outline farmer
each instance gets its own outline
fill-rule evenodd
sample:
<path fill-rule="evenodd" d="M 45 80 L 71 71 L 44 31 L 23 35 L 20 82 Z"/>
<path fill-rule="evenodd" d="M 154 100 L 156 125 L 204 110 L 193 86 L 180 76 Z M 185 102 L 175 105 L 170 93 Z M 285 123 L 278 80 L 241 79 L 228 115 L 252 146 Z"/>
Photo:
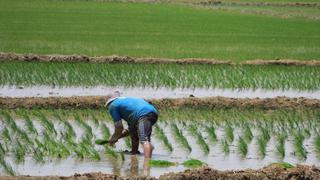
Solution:
<path fill-rule="evenodd" d="M 139 141 L 142 144 L 144 152 L 144 156 L 146 159 L 150 159 L 152 155 L 153 147 L 151 143 L 151 137 L 152 127 L 156 122 L 158 117 L 158 113 L 156 108 L 143 99 L 139 98 L 124 97 L 120 97 L 120 93 L 117 91 L 115 91 L 106 102 L 107 109 L 108 108 L 114 122 L 115 129 L 114 133 L 108 141 L 110 145 L 114 145 L 120 138 L 128 136 L 130 134 L 132 145 L 132 149 L 131 154 L 138 154 Z M 122 119 L 127 121 L 128 126 L 129 130 L 124 129 L 122 123 Z"/>

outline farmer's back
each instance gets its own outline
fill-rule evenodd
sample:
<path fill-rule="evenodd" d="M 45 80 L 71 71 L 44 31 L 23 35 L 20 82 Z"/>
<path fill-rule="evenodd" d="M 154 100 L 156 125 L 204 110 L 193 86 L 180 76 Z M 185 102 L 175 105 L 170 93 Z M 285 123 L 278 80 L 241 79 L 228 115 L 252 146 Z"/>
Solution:
<path fill-rule="evenodd" d="M 140 98 L 123 97 L 119 97 L 110 104 L 109 111 L 114 121 L 119 121 L 122 119 L 126 120 L 129 124 L 133 124 L 137 121 L 138 121 L 140 117 L 147 115 L 149 113 L 153 113 L 158 114 L 157 110 L 150 104 L 144 100 Z"/>

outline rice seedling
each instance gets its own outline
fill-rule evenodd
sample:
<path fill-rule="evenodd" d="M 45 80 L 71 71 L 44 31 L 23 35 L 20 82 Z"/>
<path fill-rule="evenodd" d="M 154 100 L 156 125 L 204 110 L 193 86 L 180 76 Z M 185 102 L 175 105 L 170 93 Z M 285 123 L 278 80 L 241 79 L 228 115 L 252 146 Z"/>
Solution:
<path fill-rule="evenodd" d="M 18 133 L 17 134 L 19 135 L 20 139 L 24 141 L 25 142 L 27 143 L 24 145 L 33 145 L 33 143 L 29 137 L 27 133 L 19 128 L 17 130 Z"/>
<path fill-rule="evenodd" d="M 307 157 L 307 152 L 303 144 L 304 138 L 304 136 L 299 132 L 298 132 L 294 134 L 294 139 L 293 141 L 295 153 L 298 158 L 302 159 L 306 159 Z"/>
<path fill-rule="evenodd" d="M 157 137 L 162 140 L 163 143 L 167 150 L 169 150 L 171 153 L 173 150 L 171 143 L 169 143 L 169 141 L 162 128 L 157 124 L 155 124 L 154 127 L 156 137 Z"/>
<path fill-rule="evenodd" d="M 43 152 L 44 148 L 43 149 L 43 144 L 37 139 L 35 139 L 35 145 L 32 150 L 33 158 L 37 163 L 42 163 L 46 162 L 44 160 L 44 156 L 45 156 Z"/>
<path fill-rule="evenodd" d="M 311 137 L 311 132 L 307 129 L 303 129 L 303 136 L 307 139 Z"/>
<path fill-rule="evenodd" d="M 91 112 L 91 116 L 94 123 L 97 128 L 99 125 L 99 121 L 96 116 L 92 113 Z"/>
<path fill-rule="evenodd" d="M 222 139 L 221 141 L 222 149 L 225 155 L 229 154 L 230 152 L 229 143 L 226 139 Z"/>
<path fill-rule="evenodd" d="M 149 163 L 150 166 L 153 167 L 168 167 L 177 165 L 177 163 L 164 160 L 150 160 Z"/>
<path fill-rule="evenodd" d="M 71 155 L 71 153 L 67 147 L 62 143 L 64 142 L 58 142 L 60 141 L 56 142 L 58 151 L 57 156 L 59 158 L 63 158 L 67 157 Z"/>
<path fill-rule="evenodd" d="M 248 152 L 248 146 L 245 140 L 241 137 L 239 137 L 238 148 L 239 151 L 242 157 L 246 157 L 246 156 Z"/>
<path fill-rule="evenodd" d="M 261 134 L 260 136 L 263 140 L 264 138 L 264 141 L 269 142 L 269 141 L 271 137 L 267 128 L 261 127 L 260 126 L 260 130 Z"/>
<path fill-rule="evenodd" d="M 214 126 L 207 126 L 206 128 L 206 132 L 207 132 L 211 141 L 215 143 L 215 141 L 216 143 L 218 139 L 216 133 L 215 134 L 215 130 Z"/>
<path fill-rule="evenodd" d="M 24 146 L 17 140 L 15 142 L 14 154 L 16 163 L 20 164 L 20 163 L 24 162 L 26 153 L 26 150 Z"/>
<path fill-rule="evenodd" d="M 3 156 L 0 156 L 0 164 L 5 171 L 5 173 L 9 174 L 7 175 L 15 176 L 16 173 L 14 171 L 10 164 L 8 164 L 5 160 Z"/>
<path fill-rule="evenodd" d="M 288 168 L 292 168 L 295 167 L 291 164 L 286 162 L 279 162 L 277 163 L 272 163 L 271 165 L 279 166 L 280 167 L 290 169 Z"/>
<path fill-rule="evenodd" d="M 290 66 L 286 67 L 280 66 L 265 65 L 257 66 L 240 66 L 218 65 L 213 66 L 193 65 L 185 65 L 183 66 L 175 64 L 141 64 L 137 65 L 133 64 L 106 64 L 84 63 L 54 63 L 32 62 L 2 62 L 0 68 L 0 83 L 3 85 L 50 85 L 54 84 L 57 86 L 96 86 L 100 85 L 111 86 L 119 86 L 134 87 L 138 86 L 145 87 L 167 87 L 174 88 L 181 87 L 222 88 L 245 89 L 255 89 L 259 88 L 268 89 L 287 89 L 310 90 L 317 90 L 320 84 L 318 67 L 314 67 L 300 66 L 302 67 Z M 20 74 L 30 74 L 27 76 L 20 77 Z M 18 82 L 17 79 L 24 79 Z"/>
<path fill-rule="evenodd" d="M 101 123 L 100 126 L 101 131 L 104 139 L 107 139 L 105 140 L 109 139 L 111 134 L 109 128 L 103 123 Z"/>
<path fill-rule="evenodd" d="M 118 158 L 118 153 L 116 152 L 111 148 L 106 145 L 104 146 L 106 151 L 106 152 L 109 156 L 114 158 Z"/>
<path fill-rule="evenodd" d="M 129 137 L 125 137 L 124 139 L 123 137 L 126 147 L 130 149 L 131 149 L 132 145 L 131 142 L 131 138 Z"/>
<path fill-rule="evenodd" d="M 267 143 L 268 143 L 266 139 L 262 136 L 261 138 L 261 136 L 259 137 L 258 137 L 257 141 L 258 149 L 258 153 L 261 157 L 263 159 L 266 155 L 266 151 Z"/>
<path fill-rule="evenodd" d="M 99 152 L 93 148 L 90 148 L 90 152 L 89 150 L 90 156 L 91 158 L 98 161 L 102 159 L 101 158 Z"/>
<path fill-rule="evenodd" d="M 84 137 L 86 136 L 82 137 L 81 142 L 79 142 L 77 146 L 78 146 L 76 150 L 75 151 L 78 157 L 80 157 L 82 159 L 86 156 L 88 156 L 92 158 L 92 159 L 99 160 L 101 159 L 100 155 L 93 147 L 91 140 L 88 139 L 88 137 Z"/>
<path fill-rule="evenodd" d="M 276 144 L 276 152 L 278 156 L 282 159 L 285 157 L 285 139 L 287 138 L 285 134 L 279 134 L 276 141 L 277 141 Z"/>
<path fill-rule="evenodd" d="M 46 132 L 54 135 L 57 135 L 57 131 L 56 131 L 54 126 L 52 122 L 50 122 L 44 114 L 39 111 L 33 111 L 33 113 L 40 121 L 43 127 L 45 128 Z"/>
<path fill-rule="evenodd" d="M 20 130 L 19 129 L 15 121 L 14 121 L 9 113 L 5 111 L 2 111 L 2 115 L 4 116 L 4 121 L 7 126 L 10 127 L 11 130 L 16 133 Z"/>
<path fill-rule="evenodd" d="M 1 142 L 0 143 L 0 156 L 3 155 L 5 155 L 6 151 Z"/>
<path fill-rule="evenodd" d="M 85 133 L 85 135 L 90 141 L 93 137 L 93 134 L 92 129 L 88 124 L 84 122 L 82 118 L 76 113 L 74 114 L 74 118 L 80 126 L 84 129 Z"/>
<path fill-rule="evenodd" d="M 195 137 L 196 137 L 196 141 L 199 146 L 201 147 L 205 154 L 208 154 L 210 150 L 208 145 L 207 144 L 204 140 L 204 139 L 201 134 L 200 134 L 195 126 L 196 125 L 190 125 L 188 129 L 191 134 Z"/>
<path fill-rule="evenodd" d="M 190 152 L 192 151 L 192 149 L 189 144 L 187 140 L 182 133 L 178 128 L 176 124 L 172 123 L 171 125 L 171 129 L 175 137 L 176 139 L 177 137 L 177 140 L 182 146 L 184 148 Z"/>
<path fill-rule="evenodd" d="M 319 159 L 320 157 L 320 135 L 319 135 L 315 138 L 314 142 L 316 151 L 318 154 Z"/>
<path fill-rule="evenodd" d="M 56 119 L 58 120 L 63 124 L 66 131 L 67 132 L 63 135 L 66 136 L 68 138 L 75 138 L 76 136 L 76 134 L 73 128 L 70 123 L 66 120 L 63 119 L 58 112 L 55 111 L 54 113 L 54 117 L 58 118 Z"/>
<path fill-rule="evenodd" d="M 188 160 L 182 163 L 185 167 L 191 168 L 195 168 L 203 166 L 205 164 L 201 161 L 196 159 L 192 159 Z"/>
<path fill-rule="evenodd" d="M 12 131 L 22 140 L 28 144 L 26 145 L 32 145 L 32 142 L 29 137 L 28 134 L 19 128 L 16 123 L 11 116 L 10 113 L 6 112 L 3 111 L 2 114 L 4 117 L 5 123 L 6 121 L 7 126 L 9 126 Z M 8 129 L 5 128 L 3 132 L 3 135 L 5 139 L 11 141 L 11 137 L 10 137 Z"/>
<path fill-rule="evenodd" d="M 57 146 L 55 142 L 46 131 L 43 134 L 43 140 L 42 144 L 44 149 L 47 154 L 45 155 L 48 155 L 52 157 L 53 157 L 57 156 Z"/>
<path fill-rule="evenodd" d="M 28 130 L 28 132 L 34 135 L 38 135 L 38 133 L 35 127 L 34 126 L 33 122 L 32 121 L 28 115 L 27 114 L 26 112 L 24 115 L 23 113 L 23 117 L 25 121 L 26 126 Z"/>
<path fill-rule="evenodd" d="M 46 132 L 44 132 L 43 135 L 43 143 L 40 143 L 38 140 L 37 145 L 38 147 L 42 147 L 45 153 L 48 153 L 45 155 L 48 155 L 52 157 L 61 158 L 67 157 L 71 154 L 67 147 L 60 141 L 61 142 L 54 140 L 56 139 L 51 136 Z M 40 159 L 41 161 L 41 156 Z M 36 158 L 38 158 L 37 156 Z"/>
<path fill-rule="evenodd" d="M 249 123 L 245 123 L 243 131 L 243 137 L 249 144 L 251 142 L 253 138 L 253 134 L 248 124 Z"/>
<path fill-rule="evenodd" d="M 228 140 L 229 143 L 232 143 L 234 139 L 234 132 L 233 134 L 234 129 L 231 127 L 229 123 L 224 127 L 224 128 L 226 140 Z"/>
<path fill-rule="evenodd" d="M 9 129 L 8 131 L 7 127 L 4 127 L 2 131 L 2 139 L 6 142 L 11 142 L 12 141 L 11 137 L 9 133 Z"/>

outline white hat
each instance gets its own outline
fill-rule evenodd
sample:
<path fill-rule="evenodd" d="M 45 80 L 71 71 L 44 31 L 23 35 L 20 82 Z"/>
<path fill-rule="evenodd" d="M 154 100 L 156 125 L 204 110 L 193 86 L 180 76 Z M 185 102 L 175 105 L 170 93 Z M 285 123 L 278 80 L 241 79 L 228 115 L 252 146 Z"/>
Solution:
<path fill-rule="evenodd" d="M 108 106 L 111 102 L 120 97 L 120 92 L 118 91 L 117 91 L 113 92 L 113 93 L 108 96 L 110 96 L 107 101 L 105 105 L 106 106 Z"/>

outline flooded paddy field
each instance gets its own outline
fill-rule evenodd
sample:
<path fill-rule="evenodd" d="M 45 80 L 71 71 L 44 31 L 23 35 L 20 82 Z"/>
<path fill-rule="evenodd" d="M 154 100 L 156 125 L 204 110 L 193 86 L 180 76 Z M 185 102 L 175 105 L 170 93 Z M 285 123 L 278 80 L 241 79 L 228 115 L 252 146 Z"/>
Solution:
<path fill-rule="evenodd" d="M 214 109 L 169 108 L 161 111 L 160 118 L 153 129 L 152 141 L 155 147 L 153 159 L 170 161 L 176 164 L 169 167 L 160 167 L 144 166 L 143 155 L 133 156 L 121 153 L 125 150 L 130 150 L 130 138 L 121 139 L 114 147 L 95 145 L 95 139 L 108 139 L 113 130 L 113 124 L 105 109 L 76 109 L 72 110 L 56 109 L 18 109 L 10 110 L 1 108 L 0 115 L 1 123 L 0 127 L 1 141 L 1 173 L 21 175 L 44 176 L 52 175 L 69 176 L 76 173 L 101 172 L 108 174 L 127 176 L 136 175 L 150 175 L 156 177 L 168 172 L 176 172 L 188 169 L 182 163 L 191 159 L 198 159 L 212 168 L 220 170 L 239 170 L 248 168 L 257 169 L 278 162 L 286 162 L 291 164 L 320 165 L 320 115 L 318 109 L 309 108 L 292 110 L 285 109 L 269 110 L 250 110 L 233 108 L 229 109 Z"/>
<path fill-rule="evenodd" d="M 243 0 L 199 1 L 191 0 L 167 1 L 159 0 L 155 1 L 141 0 L 116 2 L 79 0 L 70 1 L 30 0 L 1 0 L 0 5 L 0 35 L 0 179 L 148 179 L 249 179 L 253 180 L 270 179 L 320 179 L 320 52 L 319 3 L 314 0 L 283 0 L 279 1 L 269 0 Z M 155 147 L 152 159 L 145 161 L 143 153 L 135 155 L 128 154 L 132 144 L 130 138 L 123 138 L 114 146 L 98 145 L 101 140 L 107 140 L 114 131 L 114 125 L 105 106 L 109 94 L 117 90 L 124 96 L 142 97 L 159 109 L 159 120 L 153 127 L 152 142 Z"/>
<path fill-rule="evenodd" d="M 233 89 L 211 88 L 171 88 L 161 87 L 157 88 L 147 87 L 133 87 L 129 88 L 124 86 L 107 87 L 109 86 L 83 87 L 62 87 L 40 86 L 32 86 L 28 87 L 20 86 L 2 86 L 0 89 L 0 97 L 59 97 L 82 96 L 105 96 L 110 92 L 119 91 L 122 96 L 135 97 L 146 98 L 150 99 L 171 98 L 196 97 L 210 97 L 219 96 L 233 98 L 274 98 L 280 96 L 285 96 L 289 98 L 297 98 L 302 97 L 312 99 L 320 99 L 320 90 L 312 90 L 308 91 L 296 90 L 278 90 L 256 89 Z"/>

